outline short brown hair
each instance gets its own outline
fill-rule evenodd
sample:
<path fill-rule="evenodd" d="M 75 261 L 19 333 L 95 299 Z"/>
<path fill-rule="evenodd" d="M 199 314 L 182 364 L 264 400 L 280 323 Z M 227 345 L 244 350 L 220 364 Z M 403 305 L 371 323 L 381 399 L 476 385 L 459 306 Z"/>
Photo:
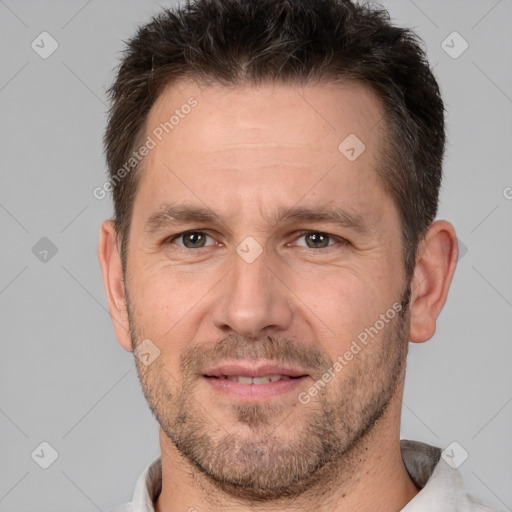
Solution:
<path fill-rule="evenodd" d="M 436 216 L 445 142 L 444 108 L 437 83 L 427 61 L 420 39 L 410 30 L 393 26 L 386 10 L 343 0 L 195 0 L 173 10 L 165 10 L 139 29 L 136 35 L 129 41 L 115 80 L 108 92 L 111 104 L 104 142 L 114 202 L 114 220 L 121 245 L 122 269 L 126 269 L 126 252 L 134 200 L 137 188 L 140 165 L 122 179 L 113 180 L 144 135 L 148 112 L 165 87 L 180 79 L 189 78 L 204 82 L 215 81 L 223 85 L 254 84 L 266 82 L 301 83 L 351 78 L 369 86 L 380 99 L 386 112 L 383 131 L 385 142 L 380 166 L 377 170 L 385 189 L 391 196 L 399 212 L 402 227 L 403 255 L 406 279 L 410 279 L 414 270 L 417 245 Z"/>

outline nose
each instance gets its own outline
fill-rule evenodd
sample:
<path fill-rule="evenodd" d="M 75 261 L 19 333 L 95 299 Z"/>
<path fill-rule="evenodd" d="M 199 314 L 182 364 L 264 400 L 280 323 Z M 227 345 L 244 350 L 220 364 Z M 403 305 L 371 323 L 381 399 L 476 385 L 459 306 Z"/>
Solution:
<path fill-rule="evenodd" d="M 267 328 L 282 332 L 290 327 L 293 315 L 291 295 L 286 287 L 276 276 L 277 272 L 271 270 L 271 262 L 264 251 L 257 259 L 249 263 L 236 253 L 233 256 L 233 267 L 221 284 L 213 309 L 213 321 L 216 327 L 227 333 L 231 330 L 243 336 L 256 338 L 267 334 Z"/>

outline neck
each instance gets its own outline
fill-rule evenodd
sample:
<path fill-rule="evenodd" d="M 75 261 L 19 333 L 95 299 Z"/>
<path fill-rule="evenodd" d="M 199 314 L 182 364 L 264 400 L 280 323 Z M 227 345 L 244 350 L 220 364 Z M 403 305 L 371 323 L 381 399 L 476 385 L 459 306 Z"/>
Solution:
<path fill-rule="evenodd" d="M 360 443 L 341 461 L 334 461 L 329 467 L 325 466 L 320 470 L 322 487 L 317 486 L 307 490 L 301 495 L 290 500 L 282 499 L 277 502 L 259 503 L 240 500 L 223 492 L 178 452 L 169 438 L 160 429 L 160 440 L 162 455 L 162 490 L 155 506 L 155 512 L 200 511 L 247 512 L 279 510 L 285 512 L 299 511 L 308 512 L 334 512 L 353 511 L 362 512 L 378 510 L 384 512 L 401 510 L 419 491 L 408 475 L 401 457 L 399 432 L 401 393 L 397 394 L 389 405 L 387 412 L 369 435 L 362 438 Z"/>

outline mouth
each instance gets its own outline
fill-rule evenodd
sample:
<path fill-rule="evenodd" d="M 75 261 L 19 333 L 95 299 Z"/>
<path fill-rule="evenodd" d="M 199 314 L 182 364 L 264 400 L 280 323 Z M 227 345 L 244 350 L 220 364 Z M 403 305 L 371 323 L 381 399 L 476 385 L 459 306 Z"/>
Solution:
<path fill-rule="evenodd" d="M 265 384 L 271 382 L 276 382 L 282 380 L 286 380 L 298 378 L 302 378 L 300 376 L 296 377 L 292 377 L 287 375 L 271 375 L 259 377 L 253 377 L 241 375 L 233 375 L 209 376 L 205 375 L 205 377 L 210 378 L 215 378 L 228 380 L 234 382 L 238 382 L 244 384 L 253 384 L 258 385 Z"/>
<path fill-rule="evenodd" d="M 296 390 L 310 377 L 308 373 L 301 369 L 272 364 L 265 364 L 257 366 L 246 363 L 238 363 L 224 364 L 204 371 L 203 377 L 206 381 L 215 391 L 225 394 L 233 398 L 252 401 L 257 400 L 264 400 Z"/>

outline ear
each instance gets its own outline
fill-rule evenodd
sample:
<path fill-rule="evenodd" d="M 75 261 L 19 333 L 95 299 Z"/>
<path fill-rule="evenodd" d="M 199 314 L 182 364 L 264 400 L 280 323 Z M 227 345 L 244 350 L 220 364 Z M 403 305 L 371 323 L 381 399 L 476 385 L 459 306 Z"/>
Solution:
<path fill-rule="evenodd" d="M 456 267 L 458 255 L 458 244 L 454 228 L 448 221 L 434 221 L 429 228 L 425 237 L 419 245 L 416 259 L 416 263 L 412 285 L 410 309 L 410 324 L 409 341 L 417 343 L 427 341 L 434 335 L 436 328 L 436 321 L 446 301 L 449 289 Z"/>
<path fill-rule="evenodd" d="M 132 344 L 130 334 L 128 316 L 125 293 L 121 259 L 117 245 L 117 233 L 114 222 L 110 219 L 104 221 L 101 226 L 99 243 L 98 248 L 98 256 L 101 267 L 103 282 L 108 301 L 109 309 L 113 324 L 116 336 L 121 346 L 128 351 L 132 351 Z"/>

